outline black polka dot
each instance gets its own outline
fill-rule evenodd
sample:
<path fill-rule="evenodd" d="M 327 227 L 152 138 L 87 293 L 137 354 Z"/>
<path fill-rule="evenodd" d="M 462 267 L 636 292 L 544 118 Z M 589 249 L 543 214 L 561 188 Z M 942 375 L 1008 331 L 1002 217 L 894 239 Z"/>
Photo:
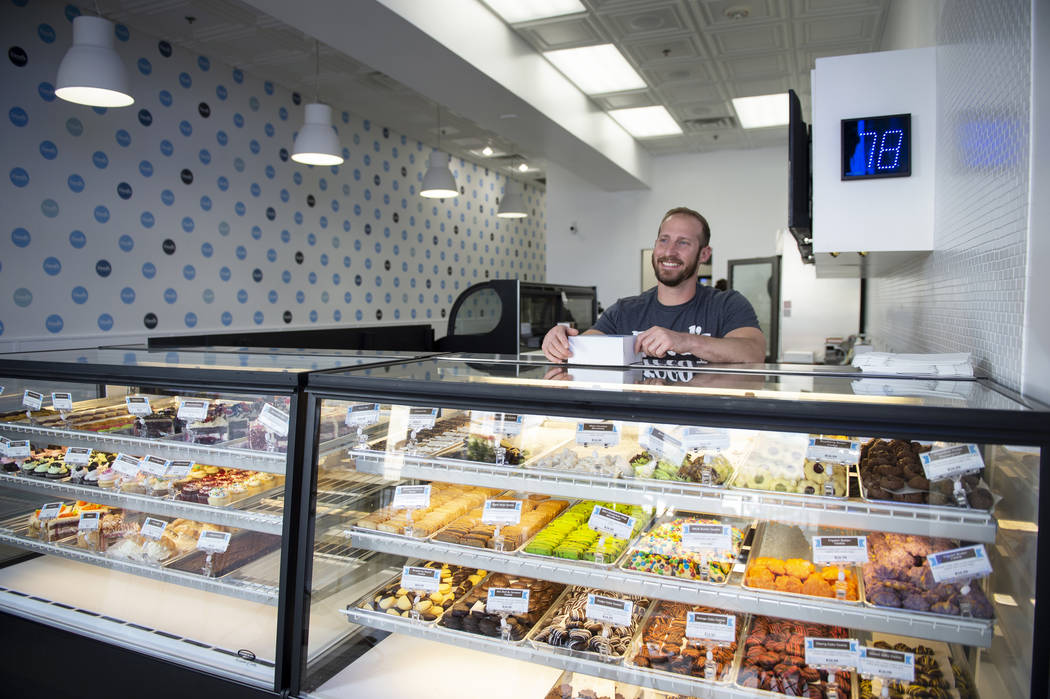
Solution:
<path fill-rule="evenodd" d="M 176 250 L 176 246 L 175 242 L 171 239 L 165 239 L 162 243 L 162 249 L 165 254 L 169 255 L 173 255 Z"/>
<path fill-rule="evenodd" d="M 304 260 L 304 256 L 302 252 L 298 250 L 295 254 L 294 258 L 296 263 L 298 264 L 302 264 Z"/>
<path fill-rule="evenodd" d="M 146 328 L 151 330 L 156 328 L 158 324 L 158 318 L 156 314 L 152 312 L 148 312 L 144 317 L 143 321 Z"/>
<path fill-rule="evenodd" d="M 8 53 L 9 59 L 16 67 L 24 67 L 28 61 L 28 57 L 26 52 L 21 46 L 10 46 Z"/>
<path fill-rule="evenodd" d="M 181 171 L 180 174 L 181 181 L 187 185 L 193 184 L 194 176 L 190 169 L 186 168 Z"/>

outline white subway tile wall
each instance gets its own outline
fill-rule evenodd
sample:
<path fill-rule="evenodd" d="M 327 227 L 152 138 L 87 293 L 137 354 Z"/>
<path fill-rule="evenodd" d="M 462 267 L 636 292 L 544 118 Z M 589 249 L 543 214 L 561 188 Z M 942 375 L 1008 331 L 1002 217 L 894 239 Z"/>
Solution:
<path fill-rule="evenodd" d="M 972 352 L 977 363 L 1005 386 L 1020 388 L 1028 202 L 1030 80 L 1030 0 L 946 0 L 939 22 L 937 64 L 938 131 L 935 197 L 935 252 L 880 278 L 869 280 L 869 332 L 878 348 L 902 352 Z"/>
<path fill-rule="evenodd" d="M 5 229 L 0 236 L 0 346 L 19 341 L 107 343 L 123 337 L 222 330 L 298 328 L 398 322 L 443 324 L 456 296 L 471 284 L 498 278 L 545 279 L 545 192 L 530 183 L 524 190 L 530 217 L 509 222 L 495 215 L 507 178 L 481 165 L 453 158 L 451 166 L 463 194 L 451 200 L 420 199 L 418 189 L 431 148 L 334 105 L 333 119 L 347 160 L 340 168 L 305 167 L 289 160 L 295 132 L 302 125 L 304 98 L 286 88 L 118 24 L 115 45 L 129 71 L 136 103 L 125 109 L 96 110 L 55 99 L 54 84 L 58 64 L 71 42 L 76 6 L 48 0 L 0 0 L 0 33 L 9 55 L 0 67 L 3 108 L 0 135 L 8 178 L 1 186 Z"/>

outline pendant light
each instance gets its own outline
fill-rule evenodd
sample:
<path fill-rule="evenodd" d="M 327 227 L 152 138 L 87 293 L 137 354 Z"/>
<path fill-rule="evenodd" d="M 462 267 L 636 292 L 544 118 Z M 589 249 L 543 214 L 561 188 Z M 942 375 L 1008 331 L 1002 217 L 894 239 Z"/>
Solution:
<path fill-rule="evenodd" d="M 423 178 L 420 196 L 427 198 L 451 198 L 459 195 L 459 191 L 454 177 L 449 168 L 449 155 L 440 150 L 441 127 L 440 122 L 440 106 L 437 110 L 438 138 L 438 147 L 430 154 L 428 166 Z"/>
<path fill-rule="evenodd" d="M 73 45 L 68 49 L 59 66 L 57 75 L 55 93 L 57 97 L 73 103 L 96 107 L 123 107 L 133 104 L 134 100 L 130 93 L 128 75 L 121 59 L 114 47 L 114 24 L 100 16 L 78 16 L 73 19 Z"/>
<path fill-rule="evenodd" d="M 517 183 L 508 178 L 504 191 L 504 195 L 499 206 L 497 217 L 514 219 L 527 217 L 527 211 L 520 188 Z"/>
<path fill-rule="evenodd" d="M 340 165 L 344 162 L 338 137 L 332 125 L 332 111 L 330 106 L 320 102 L 319 93 L 319 42 L 315 42 L 315 102 L 306 104 L 304 110 L 304 124 L 294 139 L 291 159 L 299 164 L 326 166 Z"/>

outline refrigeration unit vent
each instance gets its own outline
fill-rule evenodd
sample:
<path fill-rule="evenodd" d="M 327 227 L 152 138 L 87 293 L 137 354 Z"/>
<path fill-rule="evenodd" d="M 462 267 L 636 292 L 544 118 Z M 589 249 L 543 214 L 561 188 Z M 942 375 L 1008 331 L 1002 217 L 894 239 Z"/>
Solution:
<path fill-rule="evenodd" d="M 729 116 L 724 116 L 720 117 L 708 117 L 687 119 L 682 123 L 686 128 L 692 131 L 702 131 L 706 130 L 736 128 L 736 122 L 734 118 Z"/>

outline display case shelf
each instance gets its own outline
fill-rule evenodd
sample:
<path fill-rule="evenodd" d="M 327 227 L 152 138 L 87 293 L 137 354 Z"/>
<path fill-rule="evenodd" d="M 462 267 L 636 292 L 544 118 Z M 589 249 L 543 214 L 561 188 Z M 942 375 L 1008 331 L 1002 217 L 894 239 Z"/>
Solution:
<path fill-rule="evenodd" d="M 46 427 L 16 423 L 0 423 L 0 435 L 13 440 L 28 440 L 33 444 L 60 444 L 64 446 L 76 446 L 117 453 L 122 452 L 137 455 L 150 454 L 168 459 L 192 460 L 198 463 L 217 465 L 222 467 L 261 471 L 281 475 L 285 473 L 286 455 L 282 453 L 261 452 L 242 449 L 179 442 Z"/>
<path fill-rule="evenodd" d="M 562 497 L 607 500 L 628 504 L 670 506 L 696 512 L 788 522 L 806 526 L 836 527 L 950 538 L 982 543 L 995 543 L 997 524 L 988 512 L 958 508 L 886 503 L 880 504 L 853 499 L 822 498 L 797 494 L 721 488 L 681 482 L 634 479 L 615 479 L 578 473 L 545 471 L 506 467 L 449 459 L 353 449 L 349 452 L 358 470 L 391 478 L 413 478 L 540 493 Z"/>
<path fill-rule="evenodd" d="M 709 585 L 681 579 L 642 575 L 617 568 L 605 569 L 578 564 L 565 559 L 518 556 L 480 548 L 470 548 L 355 528 L 346 531 L 354 547 L 523 576 L 690 604 L 703 604 L 722 609 L 846 627 L 984 647 L 992 645 L 993 623 L 987 620 L 919 615 L 903 610 L 868 607 L 821 598 L 812 598 L 744 589 L 733 583 L 739 579 L 740 571 L 725 585 Z"/>
<path fill-rule="evenodd" d="M 244 600 L 274 606 L 278 600 L 278 590 L 276 586 L 233 579 L 210 578 L 202 575 L 175 570 L 158 565 L 152 565 L 112 558 L 101 553 L 33 539 L 14 531 L 0 529 L 0 544 L 5 544 L 34 552 L 98 566 L 155 580 Z"/>
<path fill-rule="evenodd" d="M 283 489 L 277 488 L 253 496 L 237 503 L 236 508 L 222 508 L 196 503 L 154 497 L 30 477 L 0 474 L 0 486 L 36 494 L 52 499 L 76 499 L 156 515 L 186 518 L 201 522 L 277 535 L 282 535 L 282 514 L 278 513 L 256 512 L 248 509 L 264 498 L 282 494 Z"/>

